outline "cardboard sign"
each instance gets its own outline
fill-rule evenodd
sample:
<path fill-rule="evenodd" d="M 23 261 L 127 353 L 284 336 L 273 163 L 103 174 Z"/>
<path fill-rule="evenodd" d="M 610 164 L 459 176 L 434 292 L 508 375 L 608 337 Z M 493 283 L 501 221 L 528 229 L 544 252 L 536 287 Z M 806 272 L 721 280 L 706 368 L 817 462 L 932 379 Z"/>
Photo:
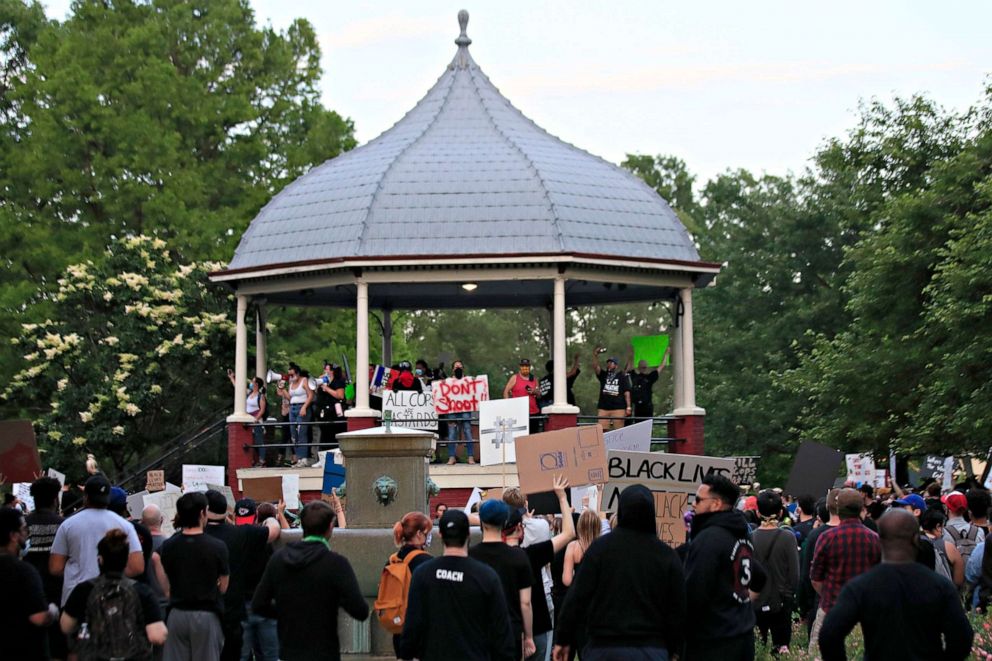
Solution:
<path fill-rule="evenodd" d="M 207 486 L 211 490 L 218 491 L 224 495 L 229 510 L 233 510 L 236 504 L 236 500 L 232 489 L 226 485 L 221 485 L 211 484 Z"/>
<path fill-rule="evenodd" d="M 563 475 L 571 485 L 601 484 L 606 482 L 606 454 L 602 429 L 598 424 L 551 431 L 519 438 L 516 443 L 516 459 L 520 490 L 527 495 L 553 490 L 554 475 Z"/>
<path fill-rule="evenodd" d="M 485 466 L 506 463 L 516 462 L 515 439 L 529 434 L 529 402 L 527 397 L 483 401 L 480 405 L 479 414 L 480 451 L 481 465 Z"/>
<path fill-rule="evenodd" d="M 165 470 L 152 470 L 146 472 L 146 491 L 153 493 L 165 490 Z"/>
<path fill-rule="evenodd" d="M 690 494 L 677 493 L 653 492 L 655 502 L 657 535 L 662 541 L 674 548 L 685 544 L 687 533 L 685 526 L 684 515 L 689 508 Z"/>
<path fill-rule="evenodd" d="M 196 491 L 203 492 L 208 490 L 208 484 L 225 484 L 225 471 L 224 466 L 198 465 L 184 465 L 182 467 L 182 484 L 184 492 L 189 492 Z"/>
<path fill-rule="evenodd" d="M 757 479 L 757 464 L 759 457 L 755 456 L 747 456 L 743 457 L 734 457 L 734 470 L 731 479 L 736 485 L 752 485 Z"/>
<path fill-rule="evenodd" d="M 650 452 L 651 438 L 653 423 L 650 419 L 635 424 L 606 432 L 604 436 L 604 443 L 607 451 L 612 450 L 617 450 L 639 452 Z"/>
<path fill-rule="evenodd" d="M 837 477 L 839 468 L 844 460 L 844 456 L 840 451 L 818 443 L 804 440 L 800 445 L 785 488 L 785 493 L 795 496 L 809 494 L 818 497 L 825 494 L 833 485 Z"/>
<path fill-rule="evenodd" d="M 610 511 L 615 511 L 615 499 L 622 488 L 634 484 L 642 484 L 652 491 L 659 491 L 679 493 L 694 493 L 706 475 L 719 474 L 731 478 L 734 468 L 734 459 L 694 455 L 686 455 L 667 453 L 639 453 L 619 451 L 609 451 L 608 456 L 608 478 L 607 493 L 603 495 Z M 615 495 L 609 493 L 612 487 L 619 487 Z"/>
<path fill-rule="evenodd" d="M 640 360 L 645 360 L 649 367 L 656 368 L 660 365 L 669 345 L 669 335 L 654 335 L 652 336 L 631 337 L 631 342 L 633 349 L 634 357 L 633 368 L 638 365 Z M 666 365 L 669 364 L 670 358 L 666 360 Z"/>
<path fill-rule="evenodd" d="M 254 499 L 257 502 L 278 502 L 283 496 L 282 484 L 283 484 L 282 476 L 273 476 L 269 477 L 249 478 L 242 479 L 242 487 L 244 496 Z"/>
<path fill-rule="evenodd" d="M 475 412 L 479 410 L 480 403 L 489 399 L 489 386 L 487 374 L 478 376 L 467 376 L 460 379 L 452 377 L 442 380 L 432 382 L 432 392 L 436 414 L 441 415 L 462 412 Z"/>
<path fill-rule="evenodd" d="M 143 496 L 144 507 L 154 504 L 161 510 L 163 517 L 163 523 L 161 529 L 164 536 L 171 536 L 174 532 L 173 521 L 176 515 L 176 503 L 181 495 L 180 493 L 166 490 L 161 492 L 147 494 Z"/>
<path fill-rule="evenodd" d="M 875 480 L 875 464 L 872 455 L 868 453 L 860 454 L 848 454 L 845 456 L 847 469 L 847 481 L 854 483 L 857 487 L 865 483 L 872 484 Z"/>
<path fill-rule="evenodd" d="M 31 422 L 26 420 L 14 420 L 12 421 L 0 421 L 0 483 L 9 484 L 20 482 L 33 482 L 41 473 L 41 465 L 34 431 Z"/>
<path fill-rule="evenodd" d="M 419 393 L 411 391 L 398 391 L 386 390 L 383 396 L 383 408 L 384 416 L 389 411 L 392 416 L 391 422 L 393 426 L 430 431 L 437 431 L 437 414 L 434 407 L 433 398 L 430 393 Z"/>
<path fill-rule="evenodd" d="M 385 387 L 389 382 L 392 377 L 392 369 L 379 365 L 370 366 L 369 373 L 369 392 L 370 396 L 376 396 L 381 397 Z"/>

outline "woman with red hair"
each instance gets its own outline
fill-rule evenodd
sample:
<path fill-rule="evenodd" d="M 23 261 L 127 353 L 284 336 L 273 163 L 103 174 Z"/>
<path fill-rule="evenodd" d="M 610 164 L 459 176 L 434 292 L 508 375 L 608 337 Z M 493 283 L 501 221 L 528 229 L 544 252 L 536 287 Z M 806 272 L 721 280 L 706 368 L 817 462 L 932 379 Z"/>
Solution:
<path fill-rule="evenodd" d="M 391 555 L 384 571 L 384 580 L 391 567 L 395 568 L 399 565 L 404 565 L 409 569 L 400 573 L 406 575 L 405 588 L 409 590 L 409 576 L 420 565 L 430 560 L 432 556 L 424 550 L 428 543 L 433 524 L 430 518 L 421 512 L 413 511 L 403 516 L 400 521 L 396 522 L 393 529 L 395 545 L 400 549 Z M 398 658 L 400 634 L 394 633 L 393 638 L 394 649 Z M 382 584 L 380 584 L 380 595 L 382 595 Z"/>

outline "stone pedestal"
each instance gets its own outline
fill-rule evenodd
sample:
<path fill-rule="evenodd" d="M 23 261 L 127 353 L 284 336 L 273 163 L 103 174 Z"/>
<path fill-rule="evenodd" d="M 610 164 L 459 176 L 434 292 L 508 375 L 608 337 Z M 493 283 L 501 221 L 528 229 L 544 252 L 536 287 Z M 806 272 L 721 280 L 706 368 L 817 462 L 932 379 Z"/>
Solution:
<path fill-rule="evenodd" d="M 402 428 L 393 426 L 389 429 L 378 427 L 338 434 L 339 446 L 345 458 L 346 472 L 347 519 L 349 528 L 384 528 L 389 530 L 405 514 L 412 511 L 428 512 L 427 484 L 428 472 L 428 459 L 436 433 Z"/>
<path fill-rule="evenodd" d="M 704 455 L 704 415 L 681 415 L 668 422 L 668 434 L 673 440 L 669 444 L 668 451 L 672 453 L 698 455 Z"/>

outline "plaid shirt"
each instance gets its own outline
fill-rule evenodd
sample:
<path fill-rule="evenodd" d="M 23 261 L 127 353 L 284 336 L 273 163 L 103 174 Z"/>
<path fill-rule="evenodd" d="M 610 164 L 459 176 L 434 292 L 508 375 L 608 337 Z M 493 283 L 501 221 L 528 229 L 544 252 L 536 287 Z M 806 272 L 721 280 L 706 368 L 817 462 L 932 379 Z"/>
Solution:
<path fill-rule="evenodd" d="M 881 561 L 881 549 L 878 535 L 869 529 L 857 518 L 843 519 L 838 526 L 821 534 L 817 540 L 810 572 L 810 580 L 823 583 L 820 593 L 819 607 L 827 613 L 834 604 L 843 586 L 851 579 L 869 570 Z"/>

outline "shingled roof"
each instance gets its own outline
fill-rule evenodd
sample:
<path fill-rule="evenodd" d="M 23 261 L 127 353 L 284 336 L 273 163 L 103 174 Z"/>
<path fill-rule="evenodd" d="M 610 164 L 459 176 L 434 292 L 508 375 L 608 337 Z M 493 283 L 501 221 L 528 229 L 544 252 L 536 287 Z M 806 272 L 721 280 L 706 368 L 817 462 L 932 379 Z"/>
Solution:
<path fill-rule="evenodd" d="M 586 254 L 679 263 L 700 261 L 688 233 L 668 204 L 643 182 L 621 168 L 562 141 L 537 126 L 503 97 L 468 53 L 467 12 L 459 12 L 461 30 L 454 59 L 423 99 L 389 130 L 367 144 L 325 162 L 291 183 L 262 209 L 243 236 L 228 269 L 248 272 L 304 262 L 315 263 L 353 258 L 480 255 Z"/>

